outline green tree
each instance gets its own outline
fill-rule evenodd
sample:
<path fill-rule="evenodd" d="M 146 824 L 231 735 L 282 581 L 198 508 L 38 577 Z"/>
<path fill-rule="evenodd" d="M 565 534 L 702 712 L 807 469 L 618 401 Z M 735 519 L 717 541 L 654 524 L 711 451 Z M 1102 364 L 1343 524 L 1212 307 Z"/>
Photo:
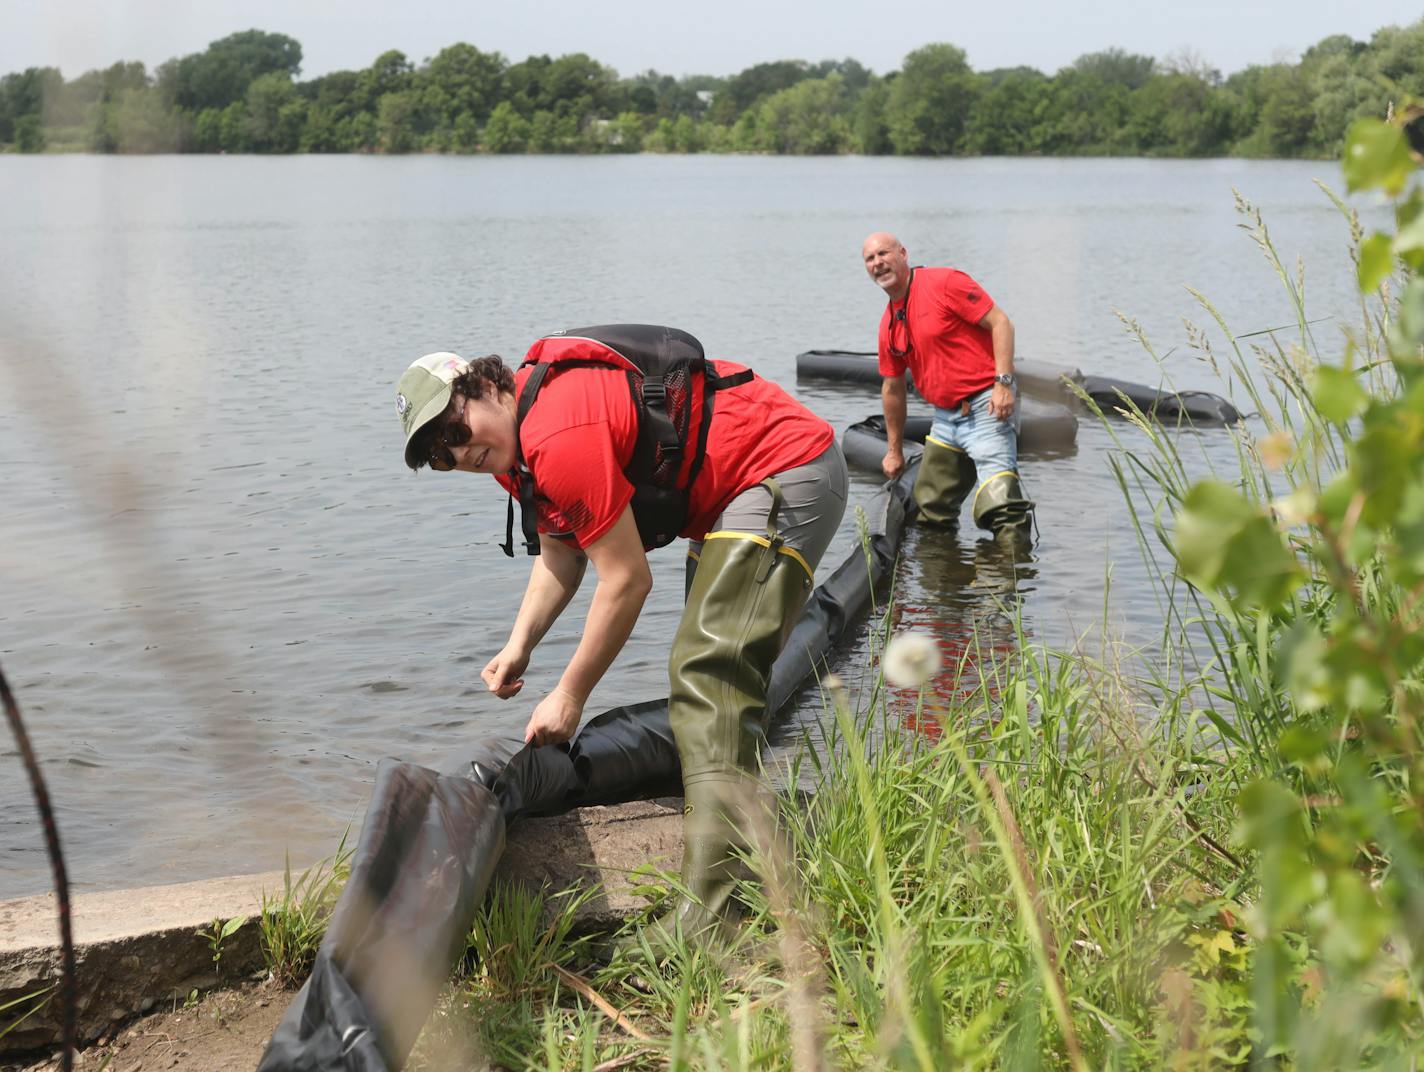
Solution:
<path fill-rule="evenodd" d="M 644 134 L 643 117 L 637 112 L 629 110 L 619 114 L 616 118 L 610 121 L 604 129 L 604 145 L 610 151 L 624 153 L 637 153 L 642 150 Z"/>
<path fill-rule="evenodd" d="M 298 97 L 289 75 L 284 72 L 271 72 L 257 78 L 250 84 L 246 98 L 251 148 L 257 152 L 290 153 L 298 149 L 306 116 L 306 103 Z"/>
<path fill-rule="evenodd" d="M 578 146 L 578 118 L 571 114 L 561 116 L 551 111 L 541 109 L 535 112 L 529 122 L 528 133 L 528 151 L 535 153 L 564 153 L 575 151 Z"/>
<path fill-rule="evenodd" d="M 1201 79 L 1184 74 L 1156 75 L 1132 95 L 1128 131 L 1134 146 L 1140 151 L 1152 154 L 1193 157 L 1224 153 L 1231 140 L 1232 124 L 1228 101 Z"/>
<path fill-rule="evenodd" d="M 629 108 L 645 115 L 672 118 L 684 114 L 699 120 L 707 111 L 711 100 L 725 85 L 725 80 L 707 76 L 690 76 L 679 79 L 650 70 L 638 75 L 627 83 Z"/>
<path fill-rule="evenodd" d="M 1046 152 L 1088 155 L 1122 154 L 1134 151 L 1127 123 L 1131 112 L 1132 89 L 1125 81 L 1105 81 L 1094 73 L 1080 69 L 1075 65 L 1057 73 L 1053 80 L 1040 134 L 1040 143 Z"/>
<path fill-rule="evenodd" d="M 762 98 L 790 87 L 810 76 L 808 64 L 800 60 L 781 60 L 755 65 L 730 78 L 712 100 L 711 117 L 714 122 L 730 124 Z"/>
<path fill-rule="evenodd" d="M 466 112 L 462 112 L 456 118 L 451 130 L 450 150 L 459 153 L 472 153 L 478 150 L 480 137 L 480 128 L 473 114 Z"/>
<path fill-rule="evenodd" d="M 1302 62 L 1304 76 L 1310 84 L 1312 102 L 1311 153 L 1338 157 L 1343 149 L 1346 131 L 1356 119 L 1383 116 L 1389 104 L 1389 93 L 1379 82 L 1367 75 L 1360 60 L 1360 52 L 1342 50 L 1320 55 L 1316 49 L 1309 50 Z"/>
<path fill-rule="evenodd" d="M 209 107 L 222 108 L 245 98 L 250 84 L 265 73 L 281 72 L 294 79 L 300 71 L 302 52 L 299 42 L 285 35 L 268 33 L 256 29 L 233 34 L 210 44 L 204 52 L 181 58 L 172 71 L 171 87 L 174 105 L 195 113 Z"/>
<path fill-rule="evenodd" d="M 984 89 L 976 100 L 965 126 L 963 150 L 971 154 L 994 155 L 1027 155 L 1043 150 L 1043 125 L 1051 107 L 1052 87 L 1047 76 L 1032 68 L 1020 67 L 989 72 L 983 76 Z"/>
<path fill-rule="evenodd" d="M 380 55 L 369 67 L 359 73 L 351 93 L 352 110 L 370 113 L 374 117 L 378 112 L 380 100 L 387 94 L 402 92 L 412 87 L 414 68 L 402 51 L 388 50 Z"/>
<path fill-rule="evenodd" d="M 507 62 L 499 52 L 486 53 L 466 43 L 457 43 L 444 49 L 429 62 L 424 73 L 430 85 L 440 90 L 446 103 L 445 117 L 452 125 L 459 115 L 468 114 L 479 124 L 487 119 L 500 98 Z"/>
<path fill-rule="evenodd" d="M 840 77 L 846 93 L 852 97 L 865 89 L 875 77 L 872 71 L 855 59 L 847 57 L 841 60 L 826 60 L 809 67 L 808 77 L 820 79 L 835 75 Z"/>
<path fill-rule="evenodd" d="M 1311 145 L 1315 119 L 1312 87 L 1298 67 L 1279 65 L 1265 70 L 1262 85 L 1263 97 L 1256 129 L 1252 136 L 1253 149 L 1265 155 L 1280 157 L 1301 156 Z"/>
<path fill-rule="evenodd" d="M 950 44 L 932 44 L 910 53 L 890 88 L 886 112 L 890 140 L 896 153 L 903 155 L 947 155 L 960 151 L 965 126 L 979 91 L 978 84 L 962 50 Z"/>
<path fill-rule="evenodd" d="M 1130 90 L 1139 89 L 1146 85 L 1155 71 L 1155 61 L 1150 57 L 1129 53 L 1119 48 L 1111 48 L 1103 51 L 1085 54 L 1077 58 L 1070 68 L 1079 75 L 1109 85 L 1118 85 Z"/>
<path fill-rule="evenodd" d="M 18 140 L 16 125 L 23 117 L 34 116 L 37 123 L 41 123 L 46 101 L 62 90 L 64 82 L 61 73 L 55 68 L 29 68 L 22 72 L 9 74 L 0 79 L 0 141 Z M 34 134 L 26 134 L 27 142 L 32 142 Z"/>
<path fill-rule="evenodd" d="M 1365 57 L 1369 72 L 1386 79 L 1396 100 L 1400 92 L 1424 98 L 1424 18 L 1404 27 L 1391 26 L 1380 29 L 1372 37 Z"/>
<path fill-rule="evenodd" d="M 852 110 L 851 125 L 857 151 L 869 155 L 883 155 L 891 153 L 892 147 L 886 115 L 889 97 L 889 85 L 885 80 L 874 77 L 855 99 Z"/>
<path fill-rule="evenodd" d="M 520 115 L 509 101 L 501 101 L 493 110 L 483 132 L 483 145 L 487 152 L 499 154 L 520 153 L 526 151 L 529 137 L 529 122 Z"/>
<path fill-rule="evenodd" d="M 39 116 L 35 114 L 29 114 L 19 117 L 14 123 L 14 131 L 16 150 L 21 153 L 37 153 L 42 152 L 45 146 L 45 138 Z"/>
<path fill-rule="evenodd" d="M 184 147 L 182 120 L 167 105 L 156 88 L 122 90 L 103 106 L 91 138 L 102 141 L 107 151 L 125 153 L 145 153 L 174 152 Z"/>
<path fill-rule="evenodd" d="M 833 74 L 823 79 L 805 80 L 765 98 L 759 106 L 758 124 L 764 148 L 772 152 L 801 155 L 842 153 L 848 151 L 853 140 L 847 114 L 847 95 L 841 75 Z"/>
<path fill-rule="evenodd" d="M 393 154 L 407 153 L 418 147 L 419 131 L 416 124 L 416 97 L 410 90 L 384 94 L 379 101 L 377 119 L 378 138 L 381 151 Z"/>

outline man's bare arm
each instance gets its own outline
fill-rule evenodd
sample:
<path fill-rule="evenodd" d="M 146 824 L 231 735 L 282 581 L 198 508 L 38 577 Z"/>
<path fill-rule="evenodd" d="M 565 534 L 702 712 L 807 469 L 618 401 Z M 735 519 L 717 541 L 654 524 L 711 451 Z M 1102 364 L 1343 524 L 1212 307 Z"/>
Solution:
<path fill-rule="evenodd" d="M 905 375 L 884 377 L 882 381 L 882 408 L 886 424 L 887 450 L 881 465 L 887 479 L 894 479 L 904 470 L 903 435 L 907 412 L 907 389 Z"/>

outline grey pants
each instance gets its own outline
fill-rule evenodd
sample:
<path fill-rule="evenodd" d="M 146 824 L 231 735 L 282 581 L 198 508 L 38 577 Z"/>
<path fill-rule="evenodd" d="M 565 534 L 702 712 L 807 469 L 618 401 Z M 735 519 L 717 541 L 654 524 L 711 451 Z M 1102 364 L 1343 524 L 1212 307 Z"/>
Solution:
<path fill-rule="evenodd" d="M 782 500 L 776 519 L 776 528 L 788 548 L 794 550 L 811 570 L 815 569 L 838 529 L 846 507 L 848 484 L 847 466 L 839 444 L 833 441 L 820 455 L 805 464 L 774 474 L 772 478 L 781 490 Z M 773 499 L 772 493 L 765 484 L 757 484 L 738 494 L 715 521 L 711 531 L 735 531 L 765 536 Z M 689 578 L 702 549 L 702 541 L 689 541 Z"/>

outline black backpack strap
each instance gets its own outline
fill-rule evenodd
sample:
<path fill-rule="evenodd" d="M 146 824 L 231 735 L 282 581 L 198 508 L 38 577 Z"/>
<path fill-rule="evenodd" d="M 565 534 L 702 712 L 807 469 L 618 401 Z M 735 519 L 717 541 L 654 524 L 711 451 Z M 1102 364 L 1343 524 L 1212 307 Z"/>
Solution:
<path fill-rule="evenodd" d="M 513 520 L 516 489 L 520 506 L 522 534 L 527 555 L 536 556 L 541 554 L 537 524 L 538 517 L 533 475 L 526 466 L 519 437 L 523 421 L 531 408 L 550 366 L 546 362 L 535 365 L 520 394 L 516 414 L 516 467 L 510 474 L 515 487 L 510 493 L 507 510 L 506 539 L 500 546 L 507 557 L 514 557 L 513 540 Z"/>
<path fill-rule="evenodd" d="M 706 447 L 714 410 L 714 398 L 717 391 L 734 387 L 750 382 L 754 375 L 750 368 L 724 377 L 717 372 L 714 362 L 707 360 L 703 367 L 704 383 L 702 417 L 698 433 L 698 439 L 686 486 L 690 491 L 699 474 L 706 455 Z"/>
<path fill-rule="evenodd" d="M 705 375 L 708 382 L 716 390 L 728 389 L 748 383 L 755 377 L 751 369 L 744 369 L 738 373 L 722 376 L 715 371 L 715 364 L 711 361 L 707 361 L 705 365 Z"/>

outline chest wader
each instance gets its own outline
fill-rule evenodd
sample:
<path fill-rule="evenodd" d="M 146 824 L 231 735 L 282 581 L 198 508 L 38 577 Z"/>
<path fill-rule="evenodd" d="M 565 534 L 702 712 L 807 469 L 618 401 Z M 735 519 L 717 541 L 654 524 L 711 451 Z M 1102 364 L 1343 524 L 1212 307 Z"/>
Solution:
<path fill-rule="evenodd" d="M 921 520 L 930 525 L 951 526 L 956 524 L 964 501 L 976 484 L 977 470 L 967 452 L 927 436 L 913 494 Z M 974 496 L 972 513 L 977 526 L 993 533 L 997 542 L 1025 549 L 1031 541 L 1033 502 L 1025 497 L 1018 474 L 1011 469 L 989 475 Z"/>
<path fill-rule="evenodd" d="M 1034 503 L 1025 497 L 1018 474 L 1011 470 L 1004 470 L 989 477 L 980 487 L 973 502 L 972 511 L 977 526 L 992 532 L 996 542 L 1007 548 L 1026 551 L 1031 544 Z"/>
<path fill-rule="evenodd" d="M 765 481 L 773 500 L 765 536 L 731 530 L 710 533 L 703 544 L 669 660 L 669 718 L 681 759 L 685 798 L 682 879 L 687 895 L 655 925 L 668 934 L 704 935 L 734 915 L 731 895 L 746 869 L 736 854 L 747 850 L 743 816 L 766 727 L 766 697 L 772 664 L 782 649 L 813 584 L 812 569 L 794 549 L 786 547 L 775 526 L 782 496 L 774 481 Z"/>
<path fill-rule="evenodd" d="M 976 470 L 974 463 L 965 452 L 931 437 L 926 437 L 920 468 L 912 492 L 921 520 L 929 525 L 950 526 L 957 524 L 962 505 L 975 484 Z"/>

